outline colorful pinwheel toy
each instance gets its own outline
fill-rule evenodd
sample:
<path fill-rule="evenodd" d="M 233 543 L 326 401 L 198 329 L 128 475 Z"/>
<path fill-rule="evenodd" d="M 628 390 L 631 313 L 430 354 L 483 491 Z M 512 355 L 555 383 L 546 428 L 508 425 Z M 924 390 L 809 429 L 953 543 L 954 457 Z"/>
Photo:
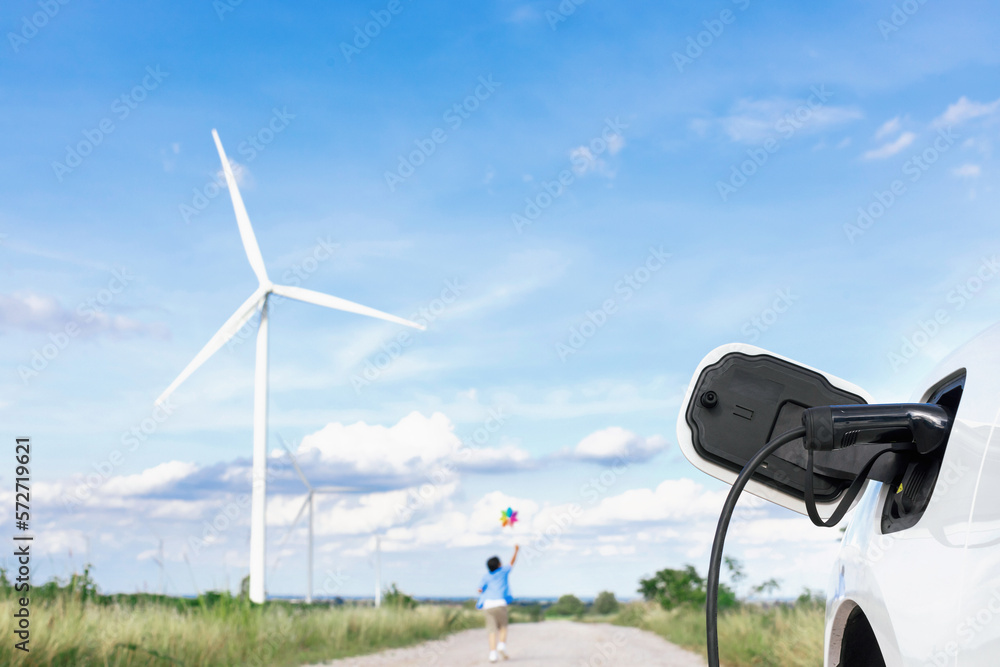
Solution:
<path fill-rule="evenodd" d="M 500 520 L 503 527 L 513 527 L 518 518 L 518 512 L 509 507 L 504 511 L 502 511 Z"/>

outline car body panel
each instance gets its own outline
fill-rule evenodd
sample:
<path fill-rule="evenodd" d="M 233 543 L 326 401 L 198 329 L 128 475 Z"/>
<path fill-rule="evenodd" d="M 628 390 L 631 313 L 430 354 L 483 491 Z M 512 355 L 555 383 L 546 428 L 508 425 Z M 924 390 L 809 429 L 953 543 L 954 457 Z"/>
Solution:
<path fill-rule="evenodd" d="M 966 369 L 966 383 L 935 488 L 925 512 L 913 527 L 883 536 L 881 529 L 882 510 L 888 490 L 881 484 L 871 484 L 855 511 L 842 542 L 827 607 L 826 666 L 835 667 L 839 661 L 839 640 L 846 609 L 860 605 L 872 626 L 887 666 L 994 667 L 1000 663 L 1000 448 L 996 432 L 1000 391 L 1000 325 L 989 329 L 939 364 L 912 399 L 923 402 L 942 381 Z"/>

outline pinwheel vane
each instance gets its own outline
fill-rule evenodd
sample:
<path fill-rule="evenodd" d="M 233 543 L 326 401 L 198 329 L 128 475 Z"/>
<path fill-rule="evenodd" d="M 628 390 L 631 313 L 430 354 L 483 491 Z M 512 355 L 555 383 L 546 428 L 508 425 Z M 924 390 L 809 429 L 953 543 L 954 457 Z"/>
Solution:
<path fill-rule="evenodd" d="M 518 518 L 518 512 L 509 507 L 506 510 L 502 511 L 500 520 L 503 527 L 513 527 Z"/>

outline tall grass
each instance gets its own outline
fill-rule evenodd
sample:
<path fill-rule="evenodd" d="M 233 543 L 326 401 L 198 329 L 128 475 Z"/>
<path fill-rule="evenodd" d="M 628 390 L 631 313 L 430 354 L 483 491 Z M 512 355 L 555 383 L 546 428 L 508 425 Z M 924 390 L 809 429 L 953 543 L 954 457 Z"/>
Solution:
<path fill-rule="evenodd" d="M 779 606 L 764 608 L 753 605 L 743 605 L 736 609 L 719 613 L 719 641 L 721 662 L 730 667 L 823 667 L 824 610 L 822 606 L 811 604 L 799 604 L 794 606 Z M 705 654 L 705 616 L 703 607 L 683 606 L 667 611 L 648 603 L 632 603 L 624 608 L 614 619 L 615 624 L 634 626 L 653 632 L 680 646 Z"/>
<path fill-rule="evenodd" d="M 14 650 L 12 617 L 17 605 L 15 597 L 0 595 L 0 633 L 5 639 L 0 645 L 0 664 L 121 667 L 143 665 L 227 666 L 232 665 L 295 665 L 361 654 L 433 639 L 458 630 L 482 626 L 481 615 L 455 608 L 422 606 L 415 609 L 307 606 L 277 602 L 259 606 L 223 593 L 193 601 L 155 596 L 102 596 L 82 594 L 64 587 L 53 594 L 32 596 L 30 653 Z"/>

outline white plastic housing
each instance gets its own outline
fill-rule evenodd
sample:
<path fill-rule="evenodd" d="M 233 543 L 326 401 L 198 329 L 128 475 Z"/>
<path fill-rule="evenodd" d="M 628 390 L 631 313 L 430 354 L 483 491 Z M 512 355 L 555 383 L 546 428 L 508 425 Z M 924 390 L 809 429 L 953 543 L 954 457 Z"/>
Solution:
<path fill-rule="evenodd" d="M 693 397 L 694 389 L 701 374 L 706 367 L 716 363 L 729 353 L 740 353 L 750 356 L 764 355 L 779 359 L 824 376 L 834 387 L 860 396 L 867 402 L 873 402 L 871 395 L 861 388 L 840 378 L 755 346 L 742 343 L 732 343 L 718 347 L 705 356 L 696 369 L 686 391 L 677 422 L 677 438 L 679 447 L 689 461 L 698 469 L 730 485 L 736 480 L 739 474 L 701 456 L 694 447 L 691 430 L 686 419 L 688 406 Z M 765 485 L 755 480 L 751 480 L 746 487 L 746 491 L 754 495 L 804 515 L 808 513 L 804 501 L 794 496 Z M 826 503 L 817 503 L 817 508 L 822 518 L 828 518 L 840 500 L 840 496 Z M 858 497 L 863 495 L 863 490 Z"/>

